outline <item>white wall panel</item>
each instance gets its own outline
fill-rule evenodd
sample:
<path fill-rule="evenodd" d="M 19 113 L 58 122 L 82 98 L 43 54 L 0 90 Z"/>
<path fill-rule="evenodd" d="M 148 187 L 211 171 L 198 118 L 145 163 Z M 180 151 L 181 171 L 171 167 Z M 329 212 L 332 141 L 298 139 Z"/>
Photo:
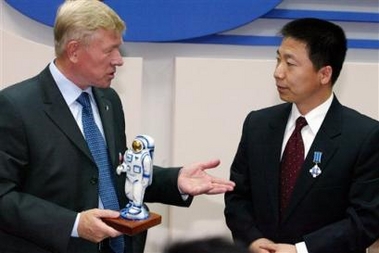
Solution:
<path fill-rule="evenodd" d="M 271 105 L 280 102 L 277 97 L 274 79 L 272 75 L 276 61 L 269 60 L 217 59 L 203 58 L 176 58 L 175 81 L 174 126 L 173 145 L 173 161 L 177 164 L 185 164 L 197 160 L 207 160 L 213 158 L 221 158 L 221 166 L 209 173 L 224 178 L 229 178 L 229 167 L 236 151 L 240 136 L 243 120 L 249 111 Z M 178 208 L 170 208 L 171 231 L 172 239 L 179 239 L 185 237 L 195 237 L 215 235 L 229 236 L 229 232 L 225 225 L 223 213 L 224 204 L 222 195 L 215 196 L 202 196 L 196 197 L 190 210 Z"/>
<path fill-rule="evenodd" d="M 379 89 L 379 63 L 350 62 L 346 62 L 343 67 L 341 74 L 335 85 L 334 89 L 341 103 L 353 108 L 375 119 L 379 119 L 379 99 L 378 95 Z"/>
<path fill-rule="evenodd" d="M 2 30 L 2 49 L 1 47 L 2 71 L 1 82 L 4 87 L 6 86 L 20 81 L 34 76 L 41 72 L 54 57 L 54 48 L 40 44 L 23 38 L 8 32 Z"/>

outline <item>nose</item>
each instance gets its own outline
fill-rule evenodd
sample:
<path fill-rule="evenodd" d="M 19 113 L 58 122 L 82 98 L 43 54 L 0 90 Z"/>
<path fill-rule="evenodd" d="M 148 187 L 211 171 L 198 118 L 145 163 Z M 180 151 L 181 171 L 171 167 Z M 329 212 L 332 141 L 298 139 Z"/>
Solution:
<path fill-rule="evenodd" d="M 276 66 L 273 74 L 274 78 L 279 79 L 283 79 L 284 77 L 284 72 L 282 68 L 282 64 L 278 63 Z"/>
<path fill-rule="evenodd" d="M 116 50 L 116 51 L 113 58 L 112 59 L 111 64 L 115 66 L 122 66 L 124 62 L 122 56 L 121 57 L 121 52 L 118 50 Z"/>

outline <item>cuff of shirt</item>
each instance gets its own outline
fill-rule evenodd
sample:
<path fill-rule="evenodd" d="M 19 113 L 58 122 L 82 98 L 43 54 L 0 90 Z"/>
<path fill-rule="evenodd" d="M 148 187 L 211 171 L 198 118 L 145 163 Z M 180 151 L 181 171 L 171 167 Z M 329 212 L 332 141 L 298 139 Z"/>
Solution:
<path fill-rule="evenodd" d="M 305 242 L 302 242 L 295 244 L 295 248 L 296 246 L 297 253 L 308 253 L 308 252 Z"/>
<path fill-rule="evenodd" d="M 78 226 L 80 217 L 80 213 L 78 213 L 76 217 L 76 219 L 71 233 L 71 237 L 79 237 L 77 229 L 78 229 Z"/>
<path fill-rule="evenodd" d="M 178 186 L 178 190 L 180 193 L 183 201 L 186 201 L 189 197 L 189 195 L 185 193 L 184 194 Z"/>

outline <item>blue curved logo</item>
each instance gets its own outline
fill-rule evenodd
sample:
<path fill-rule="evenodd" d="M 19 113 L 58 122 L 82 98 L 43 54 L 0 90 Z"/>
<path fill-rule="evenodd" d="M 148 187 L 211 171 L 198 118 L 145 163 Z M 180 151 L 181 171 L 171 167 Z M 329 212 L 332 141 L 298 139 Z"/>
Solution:
<path fill-rule="evenodd" d="M 233 29 L 246 24 L 260 17 L 276 7 L 282 1 L 280 0 L 178 0 L 105 0 L 104 2 L 114 9 L 127 24 L 128 29 L 124 37 L 124 41 L 148 41 L 152 42 L 185 40 L 214 34 Z M 19 0 L 4 0 L 10 5 L 25 15 L 37 21 L 53 27 L 56 11 L 63 0 L 35 0 L 31 1 Z"/>

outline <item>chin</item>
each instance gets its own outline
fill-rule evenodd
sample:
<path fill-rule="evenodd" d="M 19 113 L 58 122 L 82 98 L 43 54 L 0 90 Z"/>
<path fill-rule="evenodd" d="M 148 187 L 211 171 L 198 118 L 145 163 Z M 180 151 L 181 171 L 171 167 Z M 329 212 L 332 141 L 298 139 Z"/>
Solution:
<path fill-rule="evenodd" d="M 110 82 L 105 82 L 101 84 L 98 85 L 99 88 L 105 88 L 103 89 L 108 88 L 111 86 L 111 82 L 109 81 Z"/>
<path fill-rule="evenodd" d="M 289 103 L 293 102 L 289 97 L 282 94 L 279 94 L 280 99 L 285 102 L 291 102 Z"/>

